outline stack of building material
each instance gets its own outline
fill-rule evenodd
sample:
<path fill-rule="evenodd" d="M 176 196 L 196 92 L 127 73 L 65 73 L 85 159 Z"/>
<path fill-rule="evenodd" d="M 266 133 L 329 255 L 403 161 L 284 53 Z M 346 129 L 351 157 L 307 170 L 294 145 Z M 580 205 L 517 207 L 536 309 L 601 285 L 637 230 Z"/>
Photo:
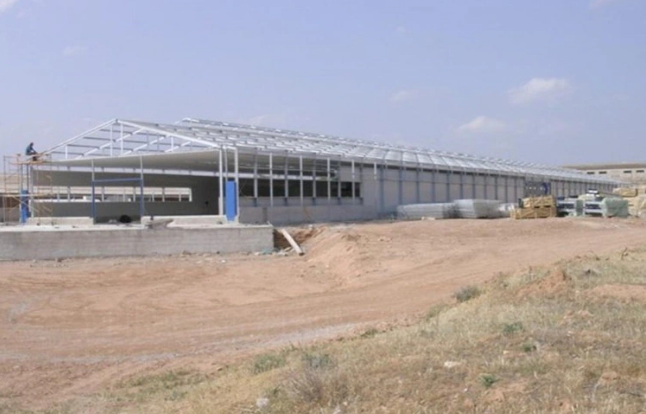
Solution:
<path fill-rule="evenodd" d="M 476 219 L 482 219 L 501 218 L 500 211 L 501 202 L 496 200 L 468 199 L 456 200 L 455 204 L 457 208 L 458 218 Z"/>
<path fill-rule="evenodd" d="M 557 214 L 559 217 L 568 216 L 583 216 L 584 203 L 583 201 L 572 197 L 557 199 Z"/>
<path fill-rule="evenodd" d="M 533 219 L 555 217 L 557 216 L 557 211 L 555 199 L 553 196 L 539 196 L 537 197 L 530 197 L 522 199 L 519 207 L 513 210 L 510 215 L 515 219 Z"/>
<path fill-rule="evenodd" d="M 623 187 L 614 189 L 613 193 L 624 198 L 628 203 L 629 215 L 635 217 L 646 217 L 646 186 L 640 186 L 638 187 Z"/>
<path fill-rule="evenodd" d="M 646 218 L 646 195 L 639 195 L 635 197 L 624 198 L 628 203 L 628 208 L 630 216 L 637 217 L 642 217 Z"/>
<path fill-rule="evenodd" d="M 603 213 L 601 208 L 601 204 L 602 200 L 584 200 L 584 215 L 586 216 L 599 217 L 603 216 Z"/>
<path fill-rule="evenodd" d="M 500 218 L 505 218 L 510 217 L 510 215 L 515 208 L 516 208 L 516 204 L 512 203 L 502 203 L 498 209 Z"/>
<path fill-rule="evenodd" d="M 434 203 L 430 204 L 419 204 L 401 205 L 397 207 L 397 217 L 400 219 L 405 219 L 409 220 L 429 218 L 438 219 L 442 219 L 457 218 L 456 204 L 452 203 Z"/>
<path fill-rule="evenodd" d="M 619 187 L 621 188 L 616 188 L 613 190 L 613 194 L 626 198 L 637 197 L 639 192 L 637 188 L 631 187 Z"/>
<path fill-rule="evenodd" d="M 603 217 L 607 218 L 612 217 L 616 217 L 625 218 L 629 216 L 629 208 L 627 200 L 619 197 L 606 197 L 600 202 L 600 206 L 601 212 Z"/>

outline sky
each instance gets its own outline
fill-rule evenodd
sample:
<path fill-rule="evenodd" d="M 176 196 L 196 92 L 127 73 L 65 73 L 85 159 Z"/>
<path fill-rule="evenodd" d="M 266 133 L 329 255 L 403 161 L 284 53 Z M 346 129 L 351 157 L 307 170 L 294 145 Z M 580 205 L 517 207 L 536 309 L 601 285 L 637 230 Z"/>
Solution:
<path fill-rule="evenodd" d="M 646 0 L 325 0 L 217 0 L 0 0 L 0 155 L 19 153 L 32 140 L 41 151 L 112 118 L 172 123 L 186 116 L 299 130 L 434 149 L 557 165 L 578 163 L 646 161 Z"/>

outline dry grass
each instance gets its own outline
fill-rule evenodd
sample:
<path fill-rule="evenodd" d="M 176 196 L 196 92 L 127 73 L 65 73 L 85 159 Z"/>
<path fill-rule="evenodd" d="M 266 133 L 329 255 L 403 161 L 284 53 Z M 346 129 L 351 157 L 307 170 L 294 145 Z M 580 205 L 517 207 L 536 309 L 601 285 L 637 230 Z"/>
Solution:
<path fill-rule="evenodd" d="M 646 303 L 641 299 L 629 299 L 598 294 L 605 285 L 646 285 L 646 252 L 632 251 L 610 257 L 587 257 L 560 263 L 549 269 L 532 269 L 520 274 L 501 276 L 478 289 L 480 295 L 452 306 L 434 306 L 419 325 L 381 333 L 375 330 L 348 340 L 319 344 L 306 349 L 287 349 L 274 354 L 265 354 L 207 378 L 197 373 L 176 373 L 134 380 L 104 395 L 69 404 L 52 413 L 100 412 L 138 413 L 145 412 L 206 414 L 211 413 L 612 413 L 646 413 Z"/>

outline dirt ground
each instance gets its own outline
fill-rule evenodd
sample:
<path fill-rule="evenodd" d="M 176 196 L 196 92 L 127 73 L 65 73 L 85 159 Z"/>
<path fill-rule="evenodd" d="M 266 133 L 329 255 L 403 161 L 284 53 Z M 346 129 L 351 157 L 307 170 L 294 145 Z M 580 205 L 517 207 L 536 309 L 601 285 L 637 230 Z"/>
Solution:
<path fill-rule="evenodd" d="M 168 257 L 102 259 L 0 263 L 0 404 L 15 404 L 28 408 L 45 408 L 56 402 L 101 391 L 128 377 L 156 370 L 180 367 L 211 372 L 237 358 L 263 350 L 343 335 L 365 326 L 387 323 L 406 323 L 428 310 L 435 303 L 448 300 L 459 287 L 486 281 L 500 272 L 510 272 L 581 255 L 605 254 L 646 244 L 646 220 L 560 219 L 512 221 L 507 219 L 491 221 L 462 220 L 430 221 L 324 226 L 313 229 L 294 229 L 306 250 L 306 256 L 251 255 L 188 255 Z"/>

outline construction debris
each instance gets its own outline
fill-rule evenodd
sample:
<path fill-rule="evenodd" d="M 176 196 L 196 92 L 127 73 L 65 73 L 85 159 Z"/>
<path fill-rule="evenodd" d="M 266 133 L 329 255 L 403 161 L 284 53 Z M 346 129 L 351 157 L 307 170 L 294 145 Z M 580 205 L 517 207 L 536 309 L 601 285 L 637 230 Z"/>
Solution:
<path fill-rule="evenodd" d="M 166 219 L 156 220 L 152 219 L 149 221 L 144 223 L 145 228 L 150 229 L 164 228 L 169 227 L 167 226 L 175 220 L 173 219 Z"/>
<path fill-rule="evenodd" d="M 280 232 L 290 244 L 294 251 L 298 253 L 298 255 L 304 255 L 304 252 L 300 246 L 296 242 L 292 237 L 287 230 L 283 229 L 280 229 Z"/>

